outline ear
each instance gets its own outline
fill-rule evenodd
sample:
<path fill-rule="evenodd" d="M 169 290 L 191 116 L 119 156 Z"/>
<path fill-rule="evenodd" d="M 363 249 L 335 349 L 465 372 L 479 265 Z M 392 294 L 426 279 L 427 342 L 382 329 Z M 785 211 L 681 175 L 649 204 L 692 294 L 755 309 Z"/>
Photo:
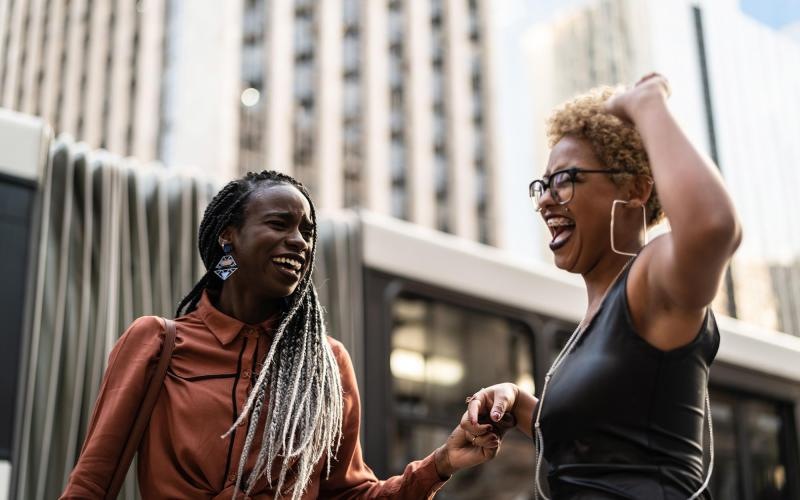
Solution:
<path fill-rule="evenodd" d="M 228 226 L 219 233 L 218 239 L 218 243 L 221 248 L 225 243 L 231 243 L 235 246 L 234 242 L 235 236 L 235 232 L 231 226 Z"/>
<path fill-rule="evenodd" d="M 654 182 L 649 176 L 641 175 L 631 180 L 629 187 L 629 207 L 634 208 L 640 208 L 646 205 L 652 193 Z"/>

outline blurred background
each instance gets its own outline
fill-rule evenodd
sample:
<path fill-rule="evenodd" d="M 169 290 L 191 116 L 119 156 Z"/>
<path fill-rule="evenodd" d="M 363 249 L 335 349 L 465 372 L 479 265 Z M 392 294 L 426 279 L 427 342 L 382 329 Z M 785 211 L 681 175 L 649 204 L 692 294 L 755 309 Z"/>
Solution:
<path fill-rule="evenodd" d="M 744 239 L 713 305 L 731 336 L 712 387 L 719 462 L 712 487 L 720 499 L 800 498 L 797 436 L 800 374 L 789 359 L 800 352 L 800 237 L 797 218 L 800 183 L 800 0 L 138 0 L 0 0 L 0 105 L 9 124 L 1 140 L 4 275 L 19 273 L 19 289 L 9 289 L 5 307 L 16 320 L 3 337 L 4 401 L 10 402 L 0 421 L 0 498 L 6 490 L 24 499 L 56 495 L 77 454 L 108 350 L 126 323 L 139 314 L 168 314 L 202 270 L 192 246 L 198 214 L 222 182 L 251 170 L 277 169 L 295 176 L 309 187 L 323 216 L 326 251 L 318 282 L 327 301 L 332 334 L 345 340 L 354 357 L 365 398 L 365 452 L 378 474 L 399 473 L 407 461 L 428 454 L 458 420 L 464 395 L 494 381 L 515 380 L 530 391 L 582 311 L 585 300 L 576 281 L 553 272 L 546 228 L 538 219 L 527 196 L 527 184 L 543 172 L 548 153 L 543 124 L 554 105 L 598 85 L 630 84 L 649 71 L 663 72 L 672 84 L 671 108 L 692 141 L 718 164 L 743 220 Z M 532 445 L 509 438 L 504 459 L 450 482 L 440 498 L 529 498 L 532 486 Z M 24 142 L 13 137 L 22 129 L 33 131 L 29 174 L 13 170 Z M 546 285 L 555 287 L 551 298 L 529 290 Z M 476 377 L 468 368 L 483 363 L 486 372 Z"/>

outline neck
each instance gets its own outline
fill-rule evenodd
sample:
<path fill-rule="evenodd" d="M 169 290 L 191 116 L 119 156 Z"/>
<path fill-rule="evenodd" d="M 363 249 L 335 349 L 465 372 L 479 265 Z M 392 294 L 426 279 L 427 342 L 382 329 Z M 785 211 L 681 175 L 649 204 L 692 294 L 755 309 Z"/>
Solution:
<path fill-rule="evenodd" d="M 599 262 L 587 272 L 582 275 L 586 286 L 588 303 L 587 311 L 590 312 L 596 308 L 602 300 L 606 292 L 631 257 L 610 252 L 607 256 Z"/>
<path fill-rule="evenodd" d="M 279 309 L 278 301 L 274 299 L 265 299 L 244 291 L 226 282 L 223 286 L 219 294 L 216 306 L 223 313 L 244 323 L 253 325 L 258 324 L 263 322 L 275 314 Z"/>

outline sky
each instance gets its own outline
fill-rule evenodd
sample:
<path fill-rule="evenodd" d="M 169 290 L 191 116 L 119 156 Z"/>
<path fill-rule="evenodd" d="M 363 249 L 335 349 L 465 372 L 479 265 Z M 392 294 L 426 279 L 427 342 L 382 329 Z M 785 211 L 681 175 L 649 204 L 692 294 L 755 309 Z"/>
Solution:
<path fill-rule="evenodd" d="M 781 28 L 800 21 L 800 0 L 741 0 L 740 5 L 742 11 L 763 23 L 774 28 Z"/>

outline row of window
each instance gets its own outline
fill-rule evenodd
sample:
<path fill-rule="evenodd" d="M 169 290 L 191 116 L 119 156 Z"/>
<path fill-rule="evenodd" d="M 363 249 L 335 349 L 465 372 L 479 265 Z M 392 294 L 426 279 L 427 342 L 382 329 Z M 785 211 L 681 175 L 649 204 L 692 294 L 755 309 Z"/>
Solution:
<path fill-rule="evenodd" d="M 346 207 L 361 204 L 362 133 L 361 120 L 363 92 L 360 68 L 362 57 L 360 19 L 362 6 L 360 0 L 343 0 L 342 83 L 344 198 Z M 409 216 L 407 176 L 406 110 L 404 93 L 405 79 L 405 17 L 403 1 L 388 2 L 388 72 L 390 88 L 389 130 L 390 202 L 391 213 L 401 219 Z M 314 2 L 296 1 L 294 15 L 294 46 L 295 60 L 293 88 L 295 98 L 294 121 L 294 162 L 301 169 L 310 165 L 314 146 L 313 122 L 316 81 Z M 444 73 L 445 39 L 442 17 L 444 10 L 441 0 L 431 0 L 432 51 L 431 56 L 433 104 L 434 160 L 433 182 L 436 195 L 436 225 L 440 230 L 449 231 L 451 227 L 448 195 L 449 173 L 447 139 L 445 77 Z M 262 91 L 264 56 L 264 1 L 248 0 L 245 6 L 244 43 L 242 58 L 242 78 L 246 86 Z M 472 37 L 472 121 L 475 128 L 474 156 L 478 171 L 476 178 L 478 185 L 476 208 L 479 220 L 479 238 L 488 242 L 484 159 L 479 54 L 479 38 Z M 262 128 L 263 112 L 258 101 L 249 108 L 245 104 L 242 110 L 240 147 L 255 152 L 262 147 Z M 470 33 L 478 33 L 476 5 L 471 5 Z"/>

